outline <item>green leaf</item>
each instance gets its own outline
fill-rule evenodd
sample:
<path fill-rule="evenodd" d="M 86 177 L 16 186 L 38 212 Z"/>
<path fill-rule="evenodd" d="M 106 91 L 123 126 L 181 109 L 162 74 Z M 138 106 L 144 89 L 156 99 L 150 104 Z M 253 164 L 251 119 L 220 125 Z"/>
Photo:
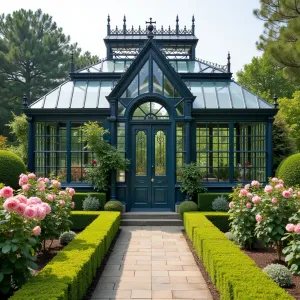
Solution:
<path fill-rule="evenodd" d="M 27 260 L 26 263 L 27 266 L 32 269 L 36 270 L 38 267 L 38 265 L 32 261 L 31 260 Z"/>
<path fill-rule="evenodd" d="M 4 276 L 4 275 L 1 271 L 0 273 L 0 282 L 3 280 Z"/>
<path fill-rule="evenodd" d="M 13 253 L 14 252 L 18 250 L 19 248 L 19 246 L 18 245 L 14 245 L 13 243 L 12 248 Z"/>
<path fill-rule="evenodd" d="M 9 274 L 13 273 L 13 269 L 10 267 L 7 267 L 3 268 L 1 272 L 4 274 Z"/>
<path fill-rule="evenodd" d="M 2 248 L 2 252 L 5 254 L 8 253 L 11 249 L 11 245 L 6 245 Z"/>

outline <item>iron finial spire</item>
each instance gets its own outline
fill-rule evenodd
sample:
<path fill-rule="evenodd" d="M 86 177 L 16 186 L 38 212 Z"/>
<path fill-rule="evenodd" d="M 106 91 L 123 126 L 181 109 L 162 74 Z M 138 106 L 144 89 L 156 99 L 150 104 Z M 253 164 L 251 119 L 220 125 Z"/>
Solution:
<path fill-rule="evenodd" d="M 110 16 L 108 13 L 107 22 L 107 35 L 111 34 L 110 33 Z"/>
<path fill-rule="evenodd" d="M 230 52 L 228 52 L 227 61 L 227 73 L 230 73 L 231 71 L 231 57 Z"/>
<path fill-rule="evenodd" d="M 27 99 L 28 101 L 27 95 L 28 94 L 24 93 L 23 98 L 23 107 L 26 108 L 28 107 L 28 104 Z"/>
<path fill-rule="evenodd" d="M 147 28 L 148 32 L 149 30 L 148 38 L 152 39 L 153 37 L 153 32 L 154 28 L 153 24 L 156 24 L 156 21 L 152 21 L 152 19 L 150 16 L 150 21 L 146 21 L 146 24 L 149 24 Z"/>
<path fill-rule="evenodd" d="M 74 73 L 75 69 L 74 60 L 74 55 L 72 51 L 70 58 L 70 73 Z"/>
<path fill-rule="evenodd" d="M 124 14 L 123 23 L 123 34 L 126 34 L 126 17 Z"/>
<path fill-rule="evenodd" d="M 278 98 L 275 92 L 273 99 L 274 100 L 273 104 L 276 109 L 278 108 L 278 101 L 277 103 Z"/>
<path fill-rule="evenodd" d="M 192 33 L 194 36 L 195 32 L 195 18 L 193 14 L 192 19 Z"/>
<path fill-rule="evenodd" d="M 176 33 L 178 36 L 179 32 L 179 18 L 177 13 L 176 22 Z"/>

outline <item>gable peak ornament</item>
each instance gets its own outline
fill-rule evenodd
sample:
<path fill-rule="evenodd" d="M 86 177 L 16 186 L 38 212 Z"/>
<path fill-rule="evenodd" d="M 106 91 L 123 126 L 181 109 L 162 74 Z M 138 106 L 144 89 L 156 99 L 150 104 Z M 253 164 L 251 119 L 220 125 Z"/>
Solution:
<path fill-rule="evenodd" d="M 146 24 L 150 24 L 147 26 L 148 33 L 149 32 L 148 36 L 151 40 L 152 39 L 154 35 L 153 34 L 154 27 L 153 24 L 156 24 L 156 21 L 152 21 L 152 20 L 151 16 L 150 19 L 149 17 L 150 21 L 146 21 Z"/>

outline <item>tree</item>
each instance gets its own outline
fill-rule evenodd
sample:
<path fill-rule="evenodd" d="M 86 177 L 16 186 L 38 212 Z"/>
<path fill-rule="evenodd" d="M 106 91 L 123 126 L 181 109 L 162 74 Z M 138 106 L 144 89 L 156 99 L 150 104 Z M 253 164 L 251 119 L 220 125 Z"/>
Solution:
<path fill-rule="evenodd" d="M 291 78 L 298 78 L 300 71 L 300 50 L 299 46 L 300 30 L 300 0 L 260 0 L 261 5 L 260 9 L 254 10 L 254 14 L 260 19 L 264 21 L 265 29 L 263 33 L 260 37 L 260 41 L 257 44 L 258 49 L 268 51 L 285 69 L 286 74 Z"/>
<path fill-rule="evenodd" d="M 245 87 L 262 98 L 271 102 L 273 102 L 273 97 L 275 93 L 279 97 L 291 97 L 296 88 L 294 83 L 284 77 L 283 68 L 266 53 L 264 53 L 262 57 L 253 57 L 251 63 L 244 65 L 243 69 L 237 72 L 238 82 Z"/>

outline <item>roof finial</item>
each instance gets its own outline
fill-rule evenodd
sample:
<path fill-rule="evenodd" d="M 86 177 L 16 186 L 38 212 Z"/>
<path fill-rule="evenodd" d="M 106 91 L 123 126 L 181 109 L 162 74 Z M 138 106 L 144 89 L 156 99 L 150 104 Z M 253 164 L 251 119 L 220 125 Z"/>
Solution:
<path fill-rule="evenodd" d="M 123 23 L 123 33 L 125 36 L 126 32 L 126 17 L 124 14 Z"/>
<path fill-rule="evenodd" d="M 194 36 L 195 32 L 195 19 L 193 14 L 192 19 L 192 33 Z"/>
<path fill-rule="evenodd" d="M 110 16 L 108 13 L 107 22 L 107 35 L 110 35 Z"/>
<path fill-rule="evenodd" d="M 227 73 L 231 73 L 231 60 L 230 62 L 231 59 L 230 52 L 228 52 L 227 61 Z"/>
<path fill-rule="evenodd" d="M 147 29 L 149 32 L 148 36 L 151 40 L 153 37 L 153 32 L 154 28 L 153 24 L 156 24 L 156 21 L 152 21 L 152 19 L 150 16 L 150 21 L 146 21 L 146 24 L 149 24 L 147 28 Z"/>
<path fill-rule="evenodd" d="M 178 36 L 179 32 L 179 18 L 177 13 L 176 22 L 176 33 Z"/>
<path fill-rule="evenodd" d="M 74 57 L 74 55 L 72 51 L 70 58 L 70 73 L 74 73 L 75 72 Z"/>
<path fill-rule="evenodd" d="M 278 98 L 275 92 L 273 99 L 274 100 L 273 104 L 276 110 L 278 107 L 278 101 L 277 103 Z"/>
<path fill-rule="evenodd" d="M 26 108 L 28 107 L 28 104 L 27 99 L 28 101 L 27 95 L 28 94 L 24 93 L 23 98 L 23 107 Z"/>

